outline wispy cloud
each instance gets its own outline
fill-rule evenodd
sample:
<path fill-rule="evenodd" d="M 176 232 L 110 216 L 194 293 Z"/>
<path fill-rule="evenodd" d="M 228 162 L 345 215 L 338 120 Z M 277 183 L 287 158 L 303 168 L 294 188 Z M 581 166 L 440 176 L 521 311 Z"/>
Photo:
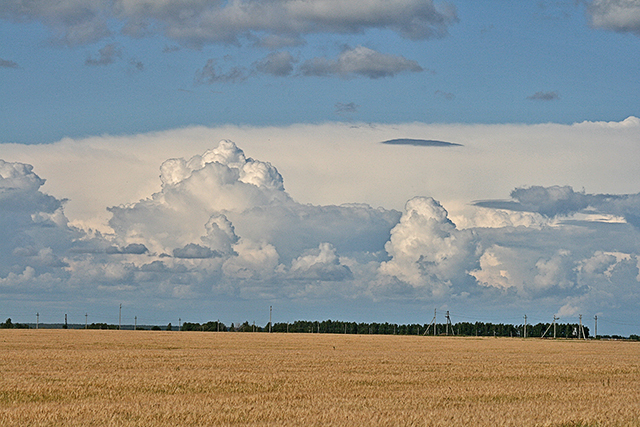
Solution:
<path fill-rule="evenodd" d="M 539 91 L 534 94 L 527 97 L 527 99 L 531 100 L 542 101 L 552 101 L 560 99 L 559 95 L 557 91 L 543 92 L 545 91 Z"/>
<path fill-rule="evenodd" d="M 7 60 L 0 58 L 0 68 L 15 68 L 15 69 L 19 68 L 19 66 L 16 62 L 9 60 Z"/>
<path fill-rule="evenodd" d="M 436 90 L 434 93 L 435 96 L 441 98 L 448 100 L 452 100 L 455 99 L 455 95 L 453 93 L 439 90 Z"/>
<path fill-rule="evenodd" d="M 341 103 L 339 102 L 335 104 L 335 111 L 337 114 L 348 113 L 356 113 L 358 110 L 359 107 L 361 107 L 353 102 L 347 103 Z"/>
<path fill-rule="evenodd" d="M 122 49 L 118 45 L 114 44 L 106 44 L 103 48 L 99 49 L 97 58 L 90 56 L 85 60 L 85 65 L 92 66 L 104 66 L 112 64 L 118 59 L 122 57 Z"/>
<path fill-rule="evenodd" d="M 219 62 L 215 59 L 209 59 L 202 69 L 197 70 L 194 80 L 194 83 L 198 85 L 203 84 L 226 83 L 237 83 L 246 80 L 248 76 L 244 68 L 238 67 L 232 67 L 226 71 L 216 64 Z"/>

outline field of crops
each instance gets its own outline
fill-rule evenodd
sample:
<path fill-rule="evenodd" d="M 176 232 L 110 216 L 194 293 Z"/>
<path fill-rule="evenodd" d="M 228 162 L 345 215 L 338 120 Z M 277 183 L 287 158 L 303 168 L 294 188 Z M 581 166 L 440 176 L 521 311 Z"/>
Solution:
<path fill-rule="evenodd" d="M 582 341 L 529 339 L 356 335 L 57 330 L 1 330 L 0 335 L 0 426 L 256 426 L 309 425 L 373 426 L 640 426 L 640 343 L 611 341 Z"/>

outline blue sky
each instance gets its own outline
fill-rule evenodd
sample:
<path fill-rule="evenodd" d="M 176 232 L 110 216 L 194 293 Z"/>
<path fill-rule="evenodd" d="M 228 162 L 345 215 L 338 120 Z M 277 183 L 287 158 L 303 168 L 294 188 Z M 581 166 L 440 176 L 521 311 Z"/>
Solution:
<path fill-rule="evenodd" d="M 264 322 L 271 304 L 283 321 L 307 318 L 428 323 L 433 309 L 449 310 L 461 320 L 520 322 L 525 313 L 534 324 L 559 316 L 566 322 L 598 315 L 600 333 L 637 333 L 640 328 L 640 225 L 639 68 L 640 2 L 613 0 L 551 2 L 388 0 L 349 1 L 67 0 L 59 2 L 10 0 L 0 4 L 0 234 L 0 310 L 16 321 L 31 321 L 37 311 L 45 322 L 59 321 L 65 311 L 81 319 L 112 322 L 116 306 L 145 323 L 220 320 Z M 446 146 L 380 144 L 391 139 L 437 140 L 457 144 Z"/>
<path fill-rule="evenodd" d="M 72 18 L 79 8 L 73 4 L 62 10 L 35 6 L 20 15 L 19 2 L 8 2 L 0 12 L 1 58 L 9 64 L 1 68 L 2 121 L 0 135 L 3 142 L 35 143 L 50 142 L 66 137 L 143 132 L 193 125 L 245 124 L 252 125 L 277 125 L 349 120 L 381 123 L 418 122 L 435 123 L 569 123 L 585 120 L 620 120 L 638 113 L 638 38 L 632 31 L 620 32 L 595 27 L 587 2 L 474 2 L 435 3 L 436 10 L 455 9 L 441 13 L 449 17 L 439 34 L 412 39 L 394 27 L 404 25 L 408 18 L 399 13 L 395 22 L 348 22 L 340 30 L 329 27 L 337 18 L 327 18 L 316 27 L 298 33 L 297 44 L 274 48 L 256 47 L 258 37 L 278 35 L 247 24 L 225 30 L 238 39 L 231 43 L 223 39 L 223 30 L 215 30 L 203 40 L 169 34 L 175 16 L 185 10 L 213 9 L 216 3 L 203 1 L 185 2 L 185 9 L 167 7 L 163 14 L 118 14 L 115 2 L 83 2 L 106 19 L 104 33 L 73 36 L 77 30 L 61 23 Z M 416 68 L 387 63 L 379 77 L 371 71 L 376 60 L 354 73 L 303 76 L 303 63 L 317 57 L 335 61 L 341 52 L 360 46 L 391 57 L 393 61 L 412 61 Z M 151 27 L 137 37 L 123 35 L 123 28 L 134 19 L 148 19 Z M 290 54 L 292 59 L 263 72 L 255 68 L 270 54 Z M 213 60 L 219 81 L 196 79 L 209 60 Z M 429 2 L 370 2 L 390 5 L 390 11 L 403 5 Z M 223 78 L 235 69 L 240 70 L 235 79 Z M 365 15 L 367 5 L 356 11 Z M 300 18 L 299 27 L 309 23 Z"/>

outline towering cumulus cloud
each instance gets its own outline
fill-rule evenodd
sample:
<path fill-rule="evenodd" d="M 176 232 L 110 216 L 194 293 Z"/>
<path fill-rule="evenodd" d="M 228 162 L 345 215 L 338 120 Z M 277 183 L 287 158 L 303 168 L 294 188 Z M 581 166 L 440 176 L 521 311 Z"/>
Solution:
<path fill-rule="evenodd" d="M 40 187 L 46 182 L 33 172 L 32 166 L 20 163 L 8 163 L 0 159 L 0 287 L 11 292 L 21 292 L 28 288 L 39 286 L 48 288 L 56 285 L 60 281 L 59 271 L 68 265 L 60 255 L 69 250 L 74 239 L 81 235 L 68 227 L 68 222 L 62 210 L 62 201 L 41 192 Z"/>
<path fill-rule="evenodd" d="M 380 271 L 384 274 L 393 276 L 415 287 L 424 289 L 427 293 L 440 298 L 455 291 L 454 284 L 459 288 L 467 279 L 469 270 L 474 264 L 475 245 L 473 233 L 468 230 L 458 230 L 448 217 L 448 213 L 438 202 L 431 198 L 417 197 L 408 201 L 403 215 L 399 223 L 392 229 L 390 240 L 385 247 L 392 259 L 381 264 Z"/>
<path fill-rule="evenodd" d="M 261 279 L 278 276 L 298 278 L 310 277 L 319 280 L 341 280 L 351 276 L 350 270 L 339 262 L 338 254 L 364 256 L 374 259 L 382 252 L 390 230 L 399 218 L 397 213 L 363 205 L 329 206 L 302 205 L 294 201 L 285 191 L 282 177 L 271 164 L 247 157 L 232 141 L 221 141 L 218 147 L 190 159 L 172 159 L 161 164 L 162 191 L 149 198 L 130 205 L 110 208 L 113 216 L 110 222 L 118 245 L 125 247 L 132 244 L 144 245 L 159 259 L 170 257 L 186 260 L 205 262 L 224 276 L 245 279 Z"/>

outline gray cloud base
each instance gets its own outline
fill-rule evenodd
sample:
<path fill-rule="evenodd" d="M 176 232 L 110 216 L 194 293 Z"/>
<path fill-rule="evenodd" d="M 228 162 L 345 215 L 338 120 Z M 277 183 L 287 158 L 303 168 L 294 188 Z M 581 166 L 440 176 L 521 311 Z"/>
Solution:
<path fill-rule="evenodd" d="M 67 0 L 52 2 L 45 0 L 25 2 L 18 0 L 7 0 L 0 5 L 0 18 L 18 21 L 38 20 L 50 28 L 56 40 L 69 45 L 91 43 L 109 36 L 119 27 L 124 35 L 136 38 L 159 33 L 184 44 L 196 47 L 212 43 L 239 43 L 239 39 L 251 34 L 254 38 L 263 39 L 262 45 L 296 45 L 301 35 L 317 33 L 333 33 L 348 34 L 361 33 L 368 29 L 388 29 L 406 38 L 415 40 L 446 36 L 449 26 L 458 21 L 454 7 L 445 4 L 437 5 L 430 0 L 372 0 L 368 2 L 320 0 L 295 2 L 283 0 L 263 2 L 247 1 L 221 2 L 213 0 L 194 0 L 175 2 L 148 0 L 91 0 L 82 2 L 81 8 L 75 0 Z"/>

